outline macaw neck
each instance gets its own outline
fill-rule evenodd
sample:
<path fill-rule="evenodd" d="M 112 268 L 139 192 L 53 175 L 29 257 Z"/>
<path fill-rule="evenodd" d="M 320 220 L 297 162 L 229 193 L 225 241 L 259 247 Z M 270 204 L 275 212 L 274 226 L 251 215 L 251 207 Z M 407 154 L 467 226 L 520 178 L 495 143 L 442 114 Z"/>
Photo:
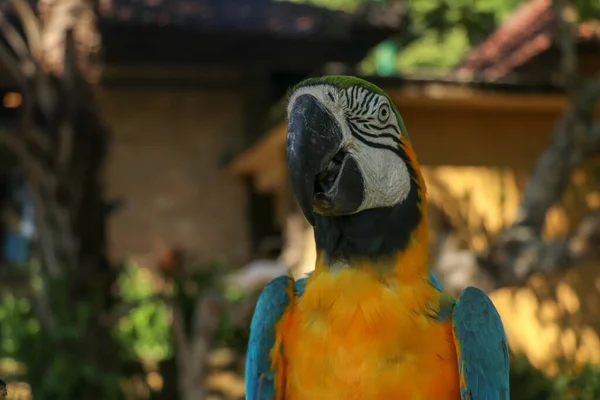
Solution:
<path fill-rule="evenodd" d="M 316 215 L 315 238 L 319 260 L 317 264 L 325 268 L 334 268 L 338 265 L 345 265 L 350 267 L 369 265 L 384 272 L 404 268 L 403 264 L 410 261 L 412 269 L 420 269 L 427 270 L 427 249 L 428 235 L 426 212 L 426 204 L 418 190 L 411 190 L 408 197 L 401 203 L 393 207 L 365 210 L 355 214 L 338 217 Z M 406 259 L 409 255 L 413 260 Z"/>

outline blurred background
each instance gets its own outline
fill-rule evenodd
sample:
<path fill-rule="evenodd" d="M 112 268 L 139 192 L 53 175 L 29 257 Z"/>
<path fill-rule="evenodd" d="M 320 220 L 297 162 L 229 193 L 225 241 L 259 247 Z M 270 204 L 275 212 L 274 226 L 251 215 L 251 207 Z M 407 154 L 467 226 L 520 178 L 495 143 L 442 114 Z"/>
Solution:
<path fill-rule="evenodd" d="M 285 106 L 287 88 L 307 77 L 331 73 L 358 75 L 378 84 L 391 96 L 404 118 L 428 184 L 431 228 L 430 265 L 453 295 L 469 284 L 487 290 L 503 317 L 512 353 L 512 400 L 600 399 L 600 140 L 600 2 L 587 0 L 120 0 L 2 0 L 0 8 L 0 375 L 8 386 L 8 399 L 128 399 L 243 400 L 243 366 L 249 323 L 258 294 L 268 280 L 289 270 L 297 277 L 311 270 L 315 259 L 312 230 L 297 209 L 289 190 L 285 160 Z"/>

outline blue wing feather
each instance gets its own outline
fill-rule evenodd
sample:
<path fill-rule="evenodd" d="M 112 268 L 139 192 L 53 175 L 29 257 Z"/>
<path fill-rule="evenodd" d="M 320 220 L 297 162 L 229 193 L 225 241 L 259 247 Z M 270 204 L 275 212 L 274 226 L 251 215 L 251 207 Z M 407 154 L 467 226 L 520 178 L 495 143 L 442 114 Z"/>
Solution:
<path fill-rule="evenodd" d="M 436 288 L 440 292 L 444 290 L 442 284 L 441 284 L 432 270 L 430 270 L 429 275 L 429 280 L 430 284 Z"/>
<path fill-rule="evenodd" d="M 461 385 L 461 400 L 509 400 L 510 395 L 509 380 L 509 357 L 507 340 L 501 318 L 489 297 L 482 291 L 474 287 L 467 287 L 460 295 L 454 307 L 452 318 L 455 341 L 459 351 L 458 369 L 465 386 Z"/>
<path fill-rule="evenodd" d="M 438 321 L 443 322 L 447 321 L 452 316 L 452 312 L 456 301 L 454 297 L 449 294 L 450 293 L 445 292 L 443 286 L 437 278 L 433 271 L 430 270 L 429 277 L 429 283 L 440 293 L 439 302 L 437 309 L 435 309 L 435 317 Z"/>
<path fill-rule="evenodd" d="M 274 372 L 271 368 L 271 360 L 269 354 L 275 342 L 275 324 L 280 320 L 289 304 L 290 300 L 287 290 L 289 284 L 293 279 L 288 276 L 280 276 L 269 282 L 264 288 L 259 297 L 250 326 L 250 335 L 246 359 L 245 380 L 246 400 L 273 400 L 275 395 L 274 380 Z M 304 290 L 306 277 L 295 282 L 294 287 L 295 296 L 301 296 Z"/>

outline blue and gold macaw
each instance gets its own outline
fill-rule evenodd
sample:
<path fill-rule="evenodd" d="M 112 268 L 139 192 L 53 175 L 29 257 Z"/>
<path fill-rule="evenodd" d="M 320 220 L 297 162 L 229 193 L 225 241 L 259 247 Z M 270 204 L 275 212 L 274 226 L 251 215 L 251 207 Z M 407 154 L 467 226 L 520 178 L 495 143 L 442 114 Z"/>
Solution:
<path fill-rule="evenodd" d="M 426 187 L 418 163 L 401 116 L 388 96 L 379 87 L 358 78 L 343 76 L 327 76 L 305 80 L 292 90 L 288 107 L 287 159 L 292 188 L 304 215 L 314 227 L 317 252 L 316 269 L 307 277 L 295 281 L 292 277 L 282 276 L 271 281 L 262 292 L 253 315 L 246 365 L 246 399 L 251 400 L 389 400 L 509 400 L 509 353 L 502 321 L 491 300 L 479 288 L 467 287 L 456 300 L 445 291 L 429 268 L 427 261 L 428 239 Z"/>

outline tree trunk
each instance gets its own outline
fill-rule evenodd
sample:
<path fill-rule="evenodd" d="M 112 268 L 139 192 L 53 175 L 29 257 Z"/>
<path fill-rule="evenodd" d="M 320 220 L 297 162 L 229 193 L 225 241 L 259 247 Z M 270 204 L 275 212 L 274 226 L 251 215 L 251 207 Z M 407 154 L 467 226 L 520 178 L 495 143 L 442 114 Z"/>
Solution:
<path fill-rule="evenodd" d="M 585 218 L 581 225 L 574 230 L 570 236 L 548 242 L 543 240 L 541 234 L 548 210 L 552 206 L 560 201 L 575 167 L 590 157 L 600 153 L 600 121 L 594 121 L 594 111 L 600 95 L 600 74 L 585 80 L 579 73 L 574 35 L 575 30 L 571 23 L 565 20 L 566 1 L 556 0 L 555 5 L 558 30 L 556 40 L 562 52 L 562 74 L 566 91 L 570 98 L 570 104 L 554 128 L 551 144 L 537 161 L 527 186 L 514 224 L 496 237 L 486 252 L 478 257 L 479 263 L 485 272 L 492 276 L 495 287 L 513 285 L 522 283 L 535 272 L 552 272 L 600 255 L 595 246 L 600 226 L 593 227 L 595 223 L 600 223 L 600 218 L 595 214 Z"/>
<path fill-rule="evenodd" d="M 120 370 L 119 350 L 111 336 L 111 326 L 106 326 L 104 317 L 112 311 L 113 301 L 111 296 L 117 273 L 107 260 L 106 233 L 108 207 L 104 197 L 104 165 L 108 143 L 108 135 L 99 115 L 89 80 L 94 76 L 86 51 L 81 28 L 86 20 L 93 48 L 98 38 L 90 5 L 82 1 L 56 2 L 42 2 L 42 25 L 24 0 L 14 0 L 14 5 L 26 34 L 22 38 L 4 17 L 0 19 L 0 28 L 10 48 L 0 43 L 0 60 L 18 84 L 23 97 L 20 125 L 15 132 L 2 132 L 0 138 L 17 156 L 25 173 L 35 204 L 37 236 L 36 257 L 39 261 L 42 284 L 36 295 L 35 308 L 43 330 L 56 340 L 46 345 L 53 349 L 50 355 L 73 354 L 74 372 L 81 380 L 74 385 L 71 395 L 78 399 L 119 398 L 117 375 Z M 42 385 L 47 374 L 44 366 L 28 365 L 30 374 L 39 374 L 32 378 Z M 99 374 L 108 373 L 111 384 L 102 376 L 85 376 L 77 370 L 76 364 L 88 366 Z M 78 340 L 66 339 L 60 332 L 66 329 L 76 329 Z M 53 396 L 47 392 L 39 398 Z M 76 310 L 67 312 L 65 305 Z M 63 46 L 54 47 L 59 41 Z"/>

